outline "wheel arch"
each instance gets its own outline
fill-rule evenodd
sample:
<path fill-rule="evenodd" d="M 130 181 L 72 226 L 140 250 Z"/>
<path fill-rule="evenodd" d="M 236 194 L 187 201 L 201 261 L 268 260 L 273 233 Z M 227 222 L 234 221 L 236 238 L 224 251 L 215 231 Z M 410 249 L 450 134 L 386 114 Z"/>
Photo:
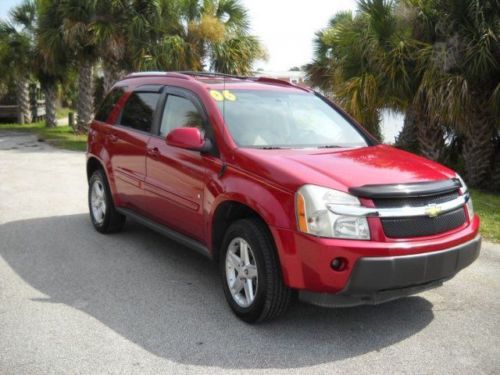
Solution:
<path fill-rule="evenodd" d="M 87 177 L 87 181 L 90 180 L 90 179 L 92 175 L 96 170 L 101 169 L 107 174 L 103 164 L 102 163 L 98 158 L 94 156 L 90 156 L 87 160 L 86 169 Z"/>
<path fill-rule="evenodd" d="M 232 223 L 238 220 L 246 218 L 255 218 L 261 221 L 267 228 L 272 239 L 271 231 L 268 224 L 264 218 L 253 208 L 247 204 L 235 199 L 230 199 L 222 201 L 218 204 L 213 213 L 211 223 L 211 249 L 213 258 L 217 261 L 219 251 L 226 231 Z"/>
<path fill-rule="evenodd" d="M 104 173 L 106 177 L 109 187 L 111 191 L 112 198 L 115 205 L 116 206 L 120 205 L 121 202 L 117 193 L 115 182 L 111 173 L 100 158 L 92 154 L 88 156 L 86 165 L 86 169 L 87 181 L 89 181 L 92 175 L 96 170 L 101 169 Z"/>

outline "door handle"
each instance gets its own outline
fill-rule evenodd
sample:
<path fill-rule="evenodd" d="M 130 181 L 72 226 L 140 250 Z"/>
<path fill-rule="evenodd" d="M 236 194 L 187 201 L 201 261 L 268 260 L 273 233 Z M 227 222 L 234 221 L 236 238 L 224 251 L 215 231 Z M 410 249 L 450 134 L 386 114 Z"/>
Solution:
<path fill-rule="evenodd" d="M 112 134 L 110 134 L 109 137 L 109 141 L 112 143 L 116 143 L 118 141 L 118 137 L 116 135 Z"/>
<path fill-rule="evenodd" d="M 159 149 L 156 147 L 152 147 L 154 148 L 149 148 L 147 149 L 147 153 L 149 156 L 153 158 L 157 158 L 159 155 Z"/>

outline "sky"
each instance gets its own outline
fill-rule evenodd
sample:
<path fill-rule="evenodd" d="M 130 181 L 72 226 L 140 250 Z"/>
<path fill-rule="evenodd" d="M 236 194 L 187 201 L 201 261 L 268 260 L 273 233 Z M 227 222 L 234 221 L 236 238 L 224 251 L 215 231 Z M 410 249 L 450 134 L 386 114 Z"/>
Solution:
<path fill-rule="evenodd" d="M 255 67 L 270 71 L 277 71 L 288 70 L 292 67 L 304 65 L 312 60 L 313 52 L 313 40 L 315 32 L 326 26 L 329 19 L 337 12 L 343 10 L 355 10 L 356 0 L 309 0 L 305 1 L 289 0 L 241 0 L 250 13 L 251 32 L 258 37 L 267 50 L 268 56 L 268 61 L 257 63 Z M 21 2 L 20 0 L 0 0 L 0 17 L 5 18 L 10 8 Z"/>
<path fill-rule="evenodd" d="M 8 15 L 9 9 L 16 5 L 20 3 L 22 1 L 16 0 L 0 0 L 0 18 L 5 19 Z"/>
<path fill-rule="evenodd" d="M 305 1 L 289 0 L 242 0 L 250 15 L 252 33 L 258 37 L 268 51 L 268 61 L 258 63 L 255 67 L 273 71 L 289 70 L 291 67 L 304 65 L 312 60 L 313 54 L 313 41 L 315 32 L 326 26 L 329 19 L 339 11 L 356 9 L 356 0 L 309 0 Z"/>

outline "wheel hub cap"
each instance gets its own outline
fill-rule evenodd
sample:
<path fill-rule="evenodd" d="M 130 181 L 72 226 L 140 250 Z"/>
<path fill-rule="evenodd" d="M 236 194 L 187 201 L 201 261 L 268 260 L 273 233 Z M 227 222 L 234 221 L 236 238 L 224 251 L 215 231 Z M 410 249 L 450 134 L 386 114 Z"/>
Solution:
<path fill-rule="evenodd" d="M 95 180 L 91 188 L 91 208 L 94 219 L 97 224 L 101 224 L 104 220 L 105 215 L 106 211 L 106 205 L 105 192 L 104 187 L 102 182 L 98 180 Z"/>
<path fill-rule="evenodd" d="M 240 237 L 233 239 L 229 245 L 226 255 L 225 266 L 227 284 L 234 300 L 240 307 L 247 307 L 251 305 L 255 299 L 258 286 L 258 273 L 255 258 L 252 250 L 247 241 Z"/>

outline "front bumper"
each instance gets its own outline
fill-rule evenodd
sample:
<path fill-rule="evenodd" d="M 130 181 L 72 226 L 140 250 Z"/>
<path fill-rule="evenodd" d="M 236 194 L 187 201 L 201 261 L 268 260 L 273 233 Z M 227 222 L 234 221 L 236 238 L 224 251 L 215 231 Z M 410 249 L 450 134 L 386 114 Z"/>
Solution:
<path fill-rule="evenodd" d="M 444 250 L 438 251 L 399 256 L 369 257 L 363 257 L 358 260 L 351 273 L 348 283 L 340 293 L 335 294 L 314 292 L 302 290 L 299 294 L 300 300 L 312 304 L 327 307 L 338 307 L 353 306 L 363 304 L 377 304 L 413 294 L 438 286 L 475 261 L 480 253 L 481 238 L 478 234 L 474 239 L 459 245 Z"/>

